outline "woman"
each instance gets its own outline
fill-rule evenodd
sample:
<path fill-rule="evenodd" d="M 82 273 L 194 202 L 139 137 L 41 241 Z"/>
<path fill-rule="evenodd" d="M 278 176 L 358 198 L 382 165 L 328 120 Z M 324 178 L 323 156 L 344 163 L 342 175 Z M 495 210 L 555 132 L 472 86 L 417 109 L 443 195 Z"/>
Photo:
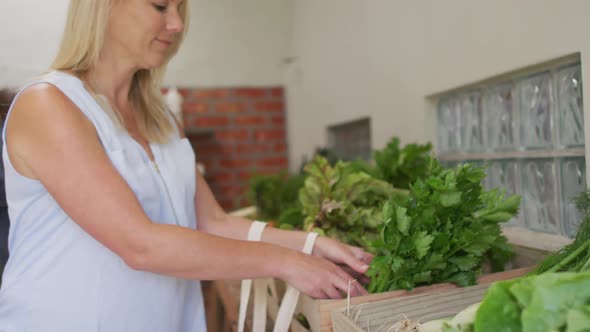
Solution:
<path fill-rule="evenodd" d="M 312 297 L 339 298 L 341 291 L 346 291 L 350 279 L 364 273 L 371 256 L 363 251 L 326 238 L 318 238 L 312 256 L 300 252 L 306 237 L 305 233 L 266 229 L 260 242 L 244 241 L 252 222 L 227 215 L 218 205 L 205 181 L 195 170 L 195 158 L 190 145 L 163 104 L 158 91 L 164 67 L 180 45 L 185 28 L 188 0 L 112 0 L 90 1 L 72 0 L 62 43 L 50 73 L 21 91 L 15 100 L 5 125 L 3 154 L 6 172 L 6 184 L 11 224 L 9 243 L 10 254 L 0 292 L 0 331 L 158 331 L 205 331 L 205 321 L 199 280 L 271 277 L 281 278 Z M 353 295 L 366 293 L 362 287 L 355 286 Z"/>

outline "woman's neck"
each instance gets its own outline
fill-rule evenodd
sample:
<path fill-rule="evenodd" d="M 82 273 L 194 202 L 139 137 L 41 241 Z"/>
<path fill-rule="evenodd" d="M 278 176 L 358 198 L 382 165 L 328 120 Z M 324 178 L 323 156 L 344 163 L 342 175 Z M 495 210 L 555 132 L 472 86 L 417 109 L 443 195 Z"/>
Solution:
<path fill-rule="evenodd" d="M 125 108 L 129 103 L 129 94 L 134 76 L 138 69 L 121 61 L 116 61 L 103 55 L 95 66 L 85 74 L 83 78 L 95 94 L 102 95 L 108 99 L 110 103 L 119 108 Z"/>

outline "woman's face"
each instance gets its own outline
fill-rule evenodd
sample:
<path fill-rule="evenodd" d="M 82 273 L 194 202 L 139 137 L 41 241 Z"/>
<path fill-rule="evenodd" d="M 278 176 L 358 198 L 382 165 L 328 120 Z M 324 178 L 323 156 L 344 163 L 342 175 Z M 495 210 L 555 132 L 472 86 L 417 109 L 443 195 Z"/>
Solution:
<path fill-rule="evenodd" d="M 116 56 L 123 57 L 140 69 L 147 69 L 160 66 L 167 60 L 174 42 L 184 28 L 184 23 L 179 13 L 180 2 L 188 0 L 119 0 L 112 9 L 104 43 L 106 50 L 114 51 Z"/>

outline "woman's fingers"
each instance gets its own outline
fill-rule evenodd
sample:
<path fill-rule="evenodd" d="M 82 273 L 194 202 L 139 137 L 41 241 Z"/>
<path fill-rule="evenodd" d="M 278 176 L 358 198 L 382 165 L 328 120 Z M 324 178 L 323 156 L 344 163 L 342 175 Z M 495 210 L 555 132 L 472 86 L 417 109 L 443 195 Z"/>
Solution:
<path fill-rule="evenodd" d="M 341 268 L 330 262 L 322 259 L 324 267 L 327 269 L 328 274 L 325 278 L 321 278 L 322 283 L 320 287 L 322 287 L 322 292 L 326 295 L 328 299 L 341 299 L 346 297 L 350 287 L 351 296 L 357 296 L 363 292 L 358 287 L 355 282 L 352 282 L 349 288 L 349 284 L 353 279 L 345 272 Z"/>
<path fill-rule="evenodd" d="M 361 261 L 365 262 L 366 264 L 370 264 L 375 256 L 373 254 L 363 251 L 362 252 Z"/>
<path fill-rule="evenodd" d="M 314 249 L 314 255 L 324 258 L 336 264 L 341 264 L 348 265 L 353 270 L 360 274 L 364 274 L 368 270 L 368 266 L 371 262 L 374 256 L 366 252 L 361 248 L 344 244 L 336 240 L 325 237 L 319 237 L 316 243 L 316 247 Z"/>
<path fill-rule="evenodd" d="M 317 298 L 340 299 L 346 297 L 350 291 L 350 296 L 366 295 L 367 292 L 359 281 L 352 281 L 356 279 L 340 267 L 328 260 L 318 257 L 303 255 L 298 255 L 293 264 L 289 264 L 289 270 L 288 277 L 286 281 L 311 297 Z M 360 274 L 353 269 L 350 268 L 351 273 Z"/>
<path fill-rule="evenodd" d="M 336 242 L 335 246 L 339 247 L 337 251 L 339 257 L 336 259 L 330 259 L 336 263 L 342 263 L 348 266 L 355 271 L 362 274 L 366 272 L 368 268 L 368 263 L 371 261 L 365 262 L 368 257 L 364 255 L 364 251 L 362 249 L 346 245 Z"/>
<path fill-rule="evenodd" d="M 369 283 L 371 279 L 364 274 L 361 274 L 353 270 L 349 267 L 346 265 L 339 265 L 352 279 L 356 279 L 360 284 L 365 285 Z"/>
<path fill-rule="evenodd" d="M 338 271 L 340 283 L 337 287 L 342 290 L 343 294 L 348 294 L 350 291 L 350 296 L 354 297 L 355 296 L 365 295 L 369 293 L 365 289 L 358 281 L 357 279 L 353 278 L 347 273 L 345 271 L 338 267 L 339 273 Z M 340 288 L 344 286 L 344 289 Z"/>
<path fill-rule="evenodd" d="M 350 296 L 352 297 L 366 295 L 369 293 L 366 290 L 358 280 L 354 279 L 352 279 L 350 289 Z"/>
<path fill-rule="evenodd" d="M 365 251 L 362 248 L 351 246 L 348 247 L 352 250 L 351 251 L 355 257 L 356 258 L 366 264 L 370 264 L 374 257 L 374 255 L 369 253 Z"/>
<path fill-rule="evenodd" d="M 332 286 L 333 287 L 328 287 L 324 292 L 328 297 L 326 298 L 331 299 L 341 299 L 343 298 L 341 294 L 336 288 Z"/>
<path fill-rule="evenodd" d="M 355 283 L 357 290 L 357 295 L 355 296 L 362 296 L 370 294 L 368 292 L 361 283 L 357 282 Z"/>

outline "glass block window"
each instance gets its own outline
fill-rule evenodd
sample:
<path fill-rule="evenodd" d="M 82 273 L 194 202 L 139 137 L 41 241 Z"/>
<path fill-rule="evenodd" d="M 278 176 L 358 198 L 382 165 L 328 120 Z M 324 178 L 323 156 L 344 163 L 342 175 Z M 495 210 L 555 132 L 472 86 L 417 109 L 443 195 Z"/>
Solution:
<path fill-rule="evenodd" d="M 338 157 L 345 160 L 353 160 L 361 158 L 361 159 L 370 160 L 372 151 L 371 146 L 371 135 L 370 118 L 366 118 L 328 127 L 328 147 L 333 150 Z"/>
<path fill-rule="evenodd" d="M 519 132 L 517 125 L 516 115 L 513 109 L 512 90 L 512 84 L 506 83 L 492 87 L 484 96 L 482 108 L 486 108 L 486 118 L 484 130 L 486 134 L 485 141 L 490 149 L 497 151 L 507 150 L 508 151 L 515 149 L 517 141 L 516 136 Z"/>
<path fill-rule="evenodd" d="M 487 165 L 487 175 L 484 185 L 488 188 L 502 188 L 509 194 L 517 193 L 523 197 L 520 215 L 510 224 L 537 231 L 568 236 L 574 236 L 582 220 L 570 198 L 586 189 L 585 141 L 583 110 L 581 68 L 579 57 L 538 66 L 534 69 L 507 75 L 439 96 L 437 103 L 437 152 L 444 165 L 454 165 L 463 162 Z"/>

